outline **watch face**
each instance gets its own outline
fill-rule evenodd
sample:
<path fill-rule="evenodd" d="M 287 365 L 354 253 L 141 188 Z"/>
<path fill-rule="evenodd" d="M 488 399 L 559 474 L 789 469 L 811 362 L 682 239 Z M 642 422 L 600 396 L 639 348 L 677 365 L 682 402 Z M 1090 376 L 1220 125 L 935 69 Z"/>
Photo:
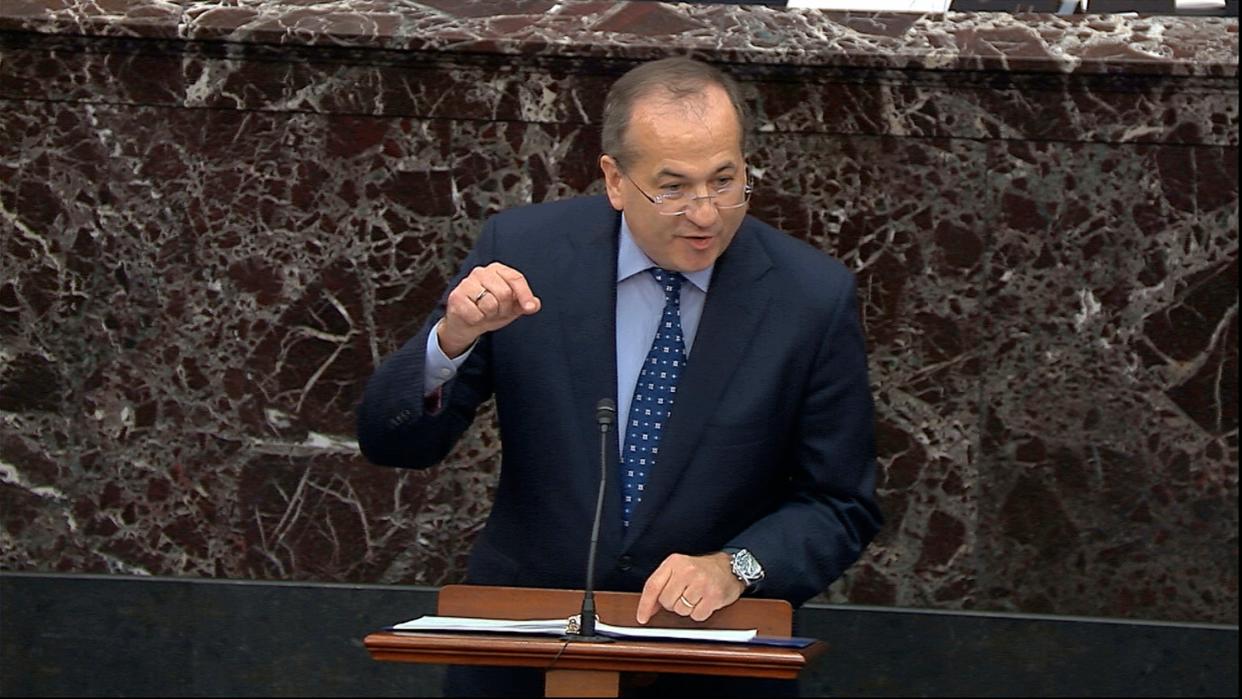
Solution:
<path fill-rule="evenodd" d="M 732 559 L 732 566 L 734 574 L 738 576 L 744 583 L 751 584 L 763 578 L 763 571 L 757 560 L 746 550 L 744 549 L 737 552 Z"/>

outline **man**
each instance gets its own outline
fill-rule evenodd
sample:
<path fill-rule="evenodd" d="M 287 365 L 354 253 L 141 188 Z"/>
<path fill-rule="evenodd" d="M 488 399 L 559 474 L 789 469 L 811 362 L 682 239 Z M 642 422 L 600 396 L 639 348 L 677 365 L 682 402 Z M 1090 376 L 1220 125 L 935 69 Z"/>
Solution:
<path fill-rule="evenodd" d="M 606 101 L 600 162 L 608 194 L 509 210 L 490 219 L 456 280 L 419 334 L 383 362 L 369 383 L 359 411 L 359 441 L 364 454 L 377 464 L 421 468 L 443 459 L 486 398 L 495 395 L 504 456 L 494 507 L 471 555 L 467 579 L 475 584 L 582 588 L 599 474 L 596 405 L 603 397 L 618 401 L 617 450 L 609 450 L 607 495 L 599 541 L 597 585 L 602 589 L 642 591 L 636 622 L 645 624 L 659 607 L 701 621 L 747 592 L 800 604 L 821 591 L 857 559 L 882 522 L 874 497 L 873 413 L 853 277 L 838 261 L 745 215 L 751 191 L 745 159 L 745 113 L 735 82 L 709 66 L 681 57 L 640 65 L 616 82 Z"/>

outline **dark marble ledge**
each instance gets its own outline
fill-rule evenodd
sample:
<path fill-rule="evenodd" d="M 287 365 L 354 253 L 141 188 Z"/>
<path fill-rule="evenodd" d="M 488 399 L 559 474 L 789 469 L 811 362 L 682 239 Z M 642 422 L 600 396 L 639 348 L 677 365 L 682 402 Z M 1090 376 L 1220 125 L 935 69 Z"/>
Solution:
<path fill-rule="evenodd" d="M 0 570 L 0 580 L 9 579 L 51 583 L 62 582 L 77 584 L 118 585 L 123 584 L 200 586 L 220 588 L 228 587 L 258 590 L 323 590 L 373 592 L 402 592 L 421 595 L 435 595 L 440 587 L 423 585 L 241 579 L 188 576 L 142 575 Z M 825 603 L 811 601 L 800 609 L 914 617 L 919 616 L 970 619 L 986 619 L 1025 622 L 1061 622 L 1137 627 L 1194 629 L 1238 633 L 1238 624 L 1118 618 L 1113 617 L 1046 614 L 1015 612 Z"/>
<path fill-rule="evenodd" d="M 759 6 L 683 5 L 592 0 L 448 0 L 400 1 L 232 0 L 171 2 L 162 0 L 7 0 L 0 5 L 0 31 L 69 35 L 152 38 L 290 46 L 323 46 L 481 54 L 611 58 L 639 61 L 667 54 L 671 41 L 680 49 L 715 61 L 762 64 L 939 70 L 994 70 L 1070 73 L 1145 73 L 1187 75 L 1237 76 L 1238 20 L 1232 17 L 1143 17 L 1112 15 L 1057 15 L 950 12 L 943 15 L 836 13 Z"/>

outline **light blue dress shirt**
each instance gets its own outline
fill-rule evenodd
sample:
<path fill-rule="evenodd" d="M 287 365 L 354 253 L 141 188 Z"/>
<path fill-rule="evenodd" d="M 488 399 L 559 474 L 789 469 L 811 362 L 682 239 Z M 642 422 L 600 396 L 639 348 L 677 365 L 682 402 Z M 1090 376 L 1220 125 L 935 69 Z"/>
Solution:
<path fill-rule="evenodd" d="M 617 272 L 616 340 L 618 394 L 618 451 L 623 446 L 634 389 L 642 364 L 654 339 L 665 303 L 664 292 L 652 276 L 644 271 L 658 265 L 645 254 L 635 241 L 623 213 L 621 225 Z M 692 350 L 714 265 L 703 270 L 682 274 L 690 284 L 683 284 L 681 290 L 681 323 L 688 361 L 692 361 Z M 454 377 L 459 367 L 465 362 L 474 346 L 455 359 L 449 359 L 439 346 L 435 330 L 429 334 L 426 352 L 424 387 L 429 396 Z"/>

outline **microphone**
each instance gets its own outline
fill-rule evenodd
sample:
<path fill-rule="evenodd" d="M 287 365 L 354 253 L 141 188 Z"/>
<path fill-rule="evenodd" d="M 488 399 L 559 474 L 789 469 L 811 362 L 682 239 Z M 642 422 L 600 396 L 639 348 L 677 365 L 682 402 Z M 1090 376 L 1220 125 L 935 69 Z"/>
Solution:
<path fill-rule="evenodd" d="M 597 494 L 597 502 L 591 534 L 586 574 L 584 598 L 582 603 L 579 630 L 577 633 L 567 633 L 562 639 L 570 641 L 601 643 L 614 642 L 612 638 L 596 634 L 596 613 L 593 589 L 598 538 L 605 492 L 607 464 L 608 435 L 610 428 L 616 421 L 616 405 L 611 399 L 603 398 L 596 405 L 596 419 L 600 432 L 600 477 Z"/>

